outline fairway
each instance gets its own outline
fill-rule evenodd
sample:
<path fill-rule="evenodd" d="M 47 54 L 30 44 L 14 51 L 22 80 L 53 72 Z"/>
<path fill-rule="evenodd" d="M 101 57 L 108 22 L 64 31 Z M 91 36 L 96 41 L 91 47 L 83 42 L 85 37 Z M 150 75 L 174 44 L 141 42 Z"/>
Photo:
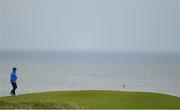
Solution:
<path fill-rule="evenodd" d="M 141 108 L 144 109 L 157 109 L 164 108 L 162 109 L 180 108 L 180 98 L 178 97 L 167 95 L 160 94 L 156 93 L 140 92 L 134 92 L 118 91 L 114 91 L 94 90 L 83 90 L 81 91 L 69 91 L 49 92 L 37 93 L 20 95 L 16 96 L 1 97 L 0 100 L 0 108 L 78 108 L 97 109 L 106 108 L 111 109 L 115 108 L 132 109 L 130 108 L 137 109 Z"/>

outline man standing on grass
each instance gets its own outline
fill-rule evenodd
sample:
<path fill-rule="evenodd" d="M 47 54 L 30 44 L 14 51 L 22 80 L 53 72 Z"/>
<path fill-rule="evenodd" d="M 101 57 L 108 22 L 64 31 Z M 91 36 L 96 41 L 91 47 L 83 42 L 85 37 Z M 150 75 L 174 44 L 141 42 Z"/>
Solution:
<path fill-rule="evenodd" d="M 10 76 L 10 81 L 12 85 L 13 88 L 10 93 L 13 97 L 14 96 L 16 95 L 15 91 L 17 87 L 17 86 L 16 82 L 17 78 L 16 72 L 17 68 L 13 67 L 12 72 Z"/>

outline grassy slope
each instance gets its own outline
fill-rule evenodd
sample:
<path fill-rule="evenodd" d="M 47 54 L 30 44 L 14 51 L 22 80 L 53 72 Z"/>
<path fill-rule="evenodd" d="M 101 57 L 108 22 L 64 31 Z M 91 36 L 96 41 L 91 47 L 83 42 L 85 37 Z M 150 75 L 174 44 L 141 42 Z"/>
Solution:
<path fill-rule="evenodd" d="M 91 90 L 88 90 L 84 91 L 70 91 L 52 92 L 38 93 L 21 95 L 13 97 L 12 96 L 8 97 L 4 97 L 0 98 L 0 108 L 180 108 L 180 98 L 172 96 L 153 93 L 136 92 L 132 92 L 112 91 L 105 91 Z"/>

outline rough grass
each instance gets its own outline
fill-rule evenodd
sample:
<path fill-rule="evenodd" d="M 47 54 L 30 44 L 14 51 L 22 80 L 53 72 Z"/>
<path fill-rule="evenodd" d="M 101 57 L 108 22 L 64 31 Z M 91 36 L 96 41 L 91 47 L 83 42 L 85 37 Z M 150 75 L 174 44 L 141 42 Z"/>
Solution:
<path fill-rule="evenodd" d="M 0 109 L 54 109 L 58 108 L 63 109 L 70 109 L 75 108 L 73 109 L 79 108 L 81 108 L 75 105 L 70 104 L 61 102 L 60 103 L 48 101 L 31 101 L 17 102 L 19 103 L 14 102 L 10 102 L 6 100 L 2 99 L 4 100 L 0 100 Z"/>
<path fill-rule="evenodd" d="M 40 109 L 55 108 L 64 108 L 68 109 L 73 108 L 86 108 L 97 109 L 106 108 L 111 109 L 115 108 L 132 109 L 130 108 L 137 109 L 141 109 L 139 108 L 146 109 L 168 109 L 179 108 L 180 110 L 180 98 L 178 97 L 160 94 L 155 93 L 139 92 L 131 92 L 113 91 L 93 90 L 88 90 L 84 91 L 69 91 L 49 92 L 39 93 L 20 95 L 16 96 L 2 97 L 0 99 L 0 108 L 9 108 L 7 109 L 16 108 L 25 108 L 23 109 L 31 108 L 35 109 L 42 108 Z"/>

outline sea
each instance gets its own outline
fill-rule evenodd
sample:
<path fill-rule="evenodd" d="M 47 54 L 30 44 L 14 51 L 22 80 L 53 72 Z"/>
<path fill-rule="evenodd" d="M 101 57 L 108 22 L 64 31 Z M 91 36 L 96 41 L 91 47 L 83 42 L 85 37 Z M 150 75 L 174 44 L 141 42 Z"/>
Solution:
<path fill-rule="evenodd" d="M 17 82 L 18 87 L 16 92 L 18 95 L 21 94 L 41 92 L 54 91 L 81 90 L 103 90 L 126 91 L 151 92 L 166 94 L 180 97 L 180 55 L 173 53 L 141 53 L 101 52 L 84 52 L 62 51 L 0 51 L 0 96 L 6 96 L 10 95 L 10 91 L 12 87 L 10 83 L 10 74 L 12 70 L 12 67 L 18 67 L 17 74 L 18 77 Z"/>

